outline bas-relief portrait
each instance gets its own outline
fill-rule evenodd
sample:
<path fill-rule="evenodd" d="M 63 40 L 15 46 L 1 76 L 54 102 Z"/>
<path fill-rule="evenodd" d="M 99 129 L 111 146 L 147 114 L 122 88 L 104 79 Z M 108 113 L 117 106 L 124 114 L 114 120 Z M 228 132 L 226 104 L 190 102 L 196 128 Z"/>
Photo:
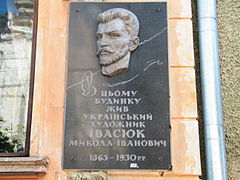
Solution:
<path fill-rule="evenodd" d="M 138 35 L 139 31 L 139 22 L 135 14 L 134 14 L 128 10 L 121 8 L 114 8 L 106 11 L 100 14 L 98 18 L 99 20 L 98 28 L 96 33 L 97 39 L 97 54 L 102 70 L 103 75 L 111 77 L 115 75 L 121 74 L 128 71 L 130 58 L 132 52 L 138 47 L 139 43 L 139 39 Z"/>

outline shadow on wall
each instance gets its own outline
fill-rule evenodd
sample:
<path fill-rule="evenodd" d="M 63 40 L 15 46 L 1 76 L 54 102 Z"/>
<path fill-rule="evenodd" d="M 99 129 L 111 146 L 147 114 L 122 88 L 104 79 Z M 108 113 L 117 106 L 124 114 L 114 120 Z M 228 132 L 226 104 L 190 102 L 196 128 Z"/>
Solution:
<path fill-rule="evenodd" d="M 200 70 L 200 61 L 199 48 L 198 29 L 197 2 L 196 0 L 192 0 L 191 5 L 192 3 L 192 17 L 193 27 L 194 45 L 194 51 L 195 65 L 196 81 L 197 95 L 198 119 L 199 125 L 200 141 L 199 139 L 200 145 L 201 157 L 202 175 L 202 179 L 205 180 L 207 179 L 206 173 L 205 154 L 204 134 L 204 124 L 203 120 L 202 101 L 201 85 Z"/>

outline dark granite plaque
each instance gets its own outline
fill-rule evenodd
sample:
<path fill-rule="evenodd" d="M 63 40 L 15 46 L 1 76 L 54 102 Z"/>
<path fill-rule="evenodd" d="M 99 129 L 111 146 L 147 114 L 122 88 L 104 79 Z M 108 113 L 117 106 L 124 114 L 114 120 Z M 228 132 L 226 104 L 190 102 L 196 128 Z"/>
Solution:
<path fill-rule="evenodd" d="M 71 2 L 69 12 L 68 71 L 67 77 L 65 118 L 64 155 L 63 163 L 64 169 L 92 169 L 162 169 L 167 170 L 171 169 L 170 146 L 169 101 L 168 64 L 167 25 L 166 2 L 142 3 L 115 3 Z M 140 27 L 138 36 L 140 40 L 139 46 L 131 53 L 130 61 L 128 69 L 110 77 L 103 75 L 98 56 L 96 54 L 98 49 L 97 42 L 103 43 L 104 34 L 99 30 L 98 14 L 114 8 L 122 8 L 130 11 L 135 14 L 139 22 Z M 106 34 L 114 38 L 119 36 L 111 32 Z"/>

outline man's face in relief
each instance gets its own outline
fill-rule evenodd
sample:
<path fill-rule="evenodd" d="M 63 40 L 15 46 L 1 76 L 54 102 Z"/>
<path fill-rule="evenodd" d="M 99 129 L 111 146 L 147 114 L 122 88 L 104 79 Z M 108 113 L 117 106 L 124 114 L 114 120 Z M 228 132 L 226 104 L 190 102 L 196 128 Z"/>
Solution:
<path fill-rule="evenodd" d="M 129 48 L 130 44 L 130 36 L 126 29 L 125 25 L 123 21 L 119 19 L 114 19 L 106 23 L 101 23 L 98 25 L 97 36 L 97 46 L 98 50 L 97 54 L 100 60 L 100 64 L 104 66 L 109 65 L 121 59 L 126 56 L 130 52 Z"/>

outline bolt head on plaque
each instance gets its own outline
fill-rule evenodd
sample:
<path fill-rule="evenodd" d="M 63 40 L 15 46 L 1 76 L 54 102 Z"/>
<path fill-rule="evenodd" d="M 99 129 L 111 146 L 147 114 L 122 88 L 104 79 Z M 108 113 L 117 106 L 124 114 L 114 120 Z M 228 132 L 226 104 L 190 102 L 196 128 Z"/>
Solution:
<path fill-rule="evenodd" d="M 100 14 L 99 15 L 99 22 L 97 31 L 96 36 L 97 34 L 97 55 L 99 58 L 100 64 L 102 68 L 102 74 L 110 77 L 119 74 L 123 73 L 128 71 L 131 52 L 137 48 L 139 44 L 139 39 L 138 35 L 139 29 L 139 22 L 135 14 L 134 14 L 128 10 L 120 8 L 114 8 L 106 11 Z"/>

